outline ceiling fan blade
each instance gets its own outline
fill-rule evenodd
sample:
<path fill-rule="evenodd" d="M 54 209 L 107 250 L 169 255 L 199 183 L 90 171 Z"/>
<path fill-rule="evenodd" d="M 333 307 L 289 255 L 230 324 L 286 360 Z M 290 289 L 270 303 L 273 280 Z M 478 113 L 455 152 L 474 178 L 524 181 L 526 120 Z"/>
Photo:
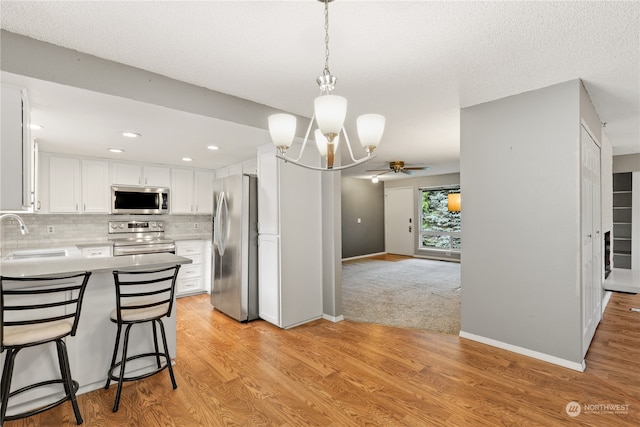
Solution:
<path fill-rule="evenodd" d="M 428 170 L 431 168 L 427 166 L 417 166 L 415 167 L 405 167 L 404 170 Z"/>

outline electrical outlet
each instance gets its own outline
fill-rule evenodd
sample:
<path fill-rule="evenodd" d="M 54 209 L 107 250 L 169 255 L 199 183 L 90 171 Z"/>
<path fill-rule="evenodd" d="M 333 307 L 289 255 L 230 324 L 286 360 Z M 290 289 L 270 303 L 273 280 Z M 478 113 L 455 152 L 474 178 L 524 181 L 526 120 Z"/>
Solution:
<path fill-rule="evenodd" d="M 51 225 L 48 225 L 47 228 L 47 234 L 55 234 L 55 227 Z"/>
<path fill-rule="evenodd" d="M 194 229 L 198 229 L 199 228 L 199 224 L 198 223 L 194 223 L 193 226 Z"/>

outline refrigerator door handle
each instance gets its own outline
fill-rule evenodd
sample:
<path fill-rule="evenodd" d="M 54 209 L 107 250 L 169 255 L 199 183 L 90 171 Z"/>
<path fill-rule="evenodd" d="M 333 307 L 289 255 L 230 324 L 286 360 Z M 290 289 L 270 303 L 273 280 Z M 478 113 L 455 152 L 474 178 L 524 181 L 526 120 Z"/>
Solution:
<path fill-rule="evenodd" d="M 217 236 L 216 243 L 220 256 L 224 255 L 226 243 L 226 239 L 228 232 L 228 228 L 229 224 L 228 219 L 228 207 L 226 199 L 226 196 L 224 192 L 220 192 L 218 199 L 218 203 L 216 215 L 217 221 L 216 220 L 217 229 L 217 233 L 213 233 Z"/>

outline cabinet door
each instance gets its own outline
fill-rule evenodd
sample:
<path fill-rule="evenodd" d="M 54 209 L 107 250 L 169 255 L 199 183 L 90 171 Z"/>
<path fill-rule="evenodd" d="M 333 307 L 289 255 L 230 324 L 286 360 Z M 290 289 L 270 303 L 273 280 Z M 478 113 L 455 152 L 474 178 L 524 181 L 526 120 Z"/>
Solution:
<path fill-rule="evenodd" d="M 195 213 L 202 214 L 213 214 L 213 181 L 214 175 L 212 172 L 200 171 L 195 171 Z"/>
<path fill-rule="evenodd" d="M 169 187 L 171 184 L 170 172 L 170 168 L 157 166 L 144 166 L 144 180 L 143 184 L 148 186 L 163 187 Z"/>
<path fill-rule="evenodd" d="M 277 326 L 282 326 L 280 312 L 280 267 L 279 262 L 280 258 L 279 237 L 272 235 L 259 235 L 258 260 L 259 317 Z"/>
<path fill-rule="evenodd" d="M 194 175 L 192 170 L 172 169 L 171 188 L 171 213 L 175 214 L 184 213 L 193 213 L 193 185 Z"/>
<path fill-rule="evenodd" d="M 142 169 L 140 165 L 132 164 L 128 164 L 112 163 L 112 184 L 117 185 L 142 185 Z"/>
<path fill-rule="evenodd" d="M 258 220 L 259 232 L 262 234 L 279 234 L 279 167 L 278 160 L 275 156 L 275 146 L 272 150 L 270 149 L 258 152 Z"/>
<path fill-rule="evenodd" d="M 109 183 L 109 172 L 108 163 L 105 161 L 83 160 L 82 163 L 82 212 L 93 213 L 109 213 L 110 210 L 109 205 L 110 188 Z"/>
<path fill-rule="evenodd" d="M 2 175 L 0 182 L 0 210 L 24 210 L 31 209 L 33 178 L 33 171 L 31 162 L 33 142 L 30 136 L 29 121 L 29 107 L 25 89 L 16 86 L 3 83 L 0 93 L 2 99 L 0 113 L 1 111 L 0 168 Z"/>
<path fill-rule="evenodd" d="M 80 160 L 76 159 L 57 157 L 51 157 L 49 168 L 49 211 L 52 213 L 75 213 L 80 212 L 81 178 Z"/>

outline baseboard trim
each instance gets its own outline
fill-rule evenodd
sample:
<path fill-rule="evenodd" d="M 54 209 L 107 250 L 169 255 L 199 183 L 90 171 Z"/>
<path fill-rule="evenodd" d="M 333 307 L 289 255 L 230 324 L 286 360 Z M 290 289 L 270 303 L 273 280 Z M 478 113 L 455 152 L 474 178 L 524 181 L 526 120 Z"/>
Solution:
<path fill-rule="evenodd" d="M 332 321 L 330 322 L 336 323 L 340 322 L 344 320 L 344 316 L 343 315 L 335 316 L 331 316 L 327 314 L 323 314 L 322 318 L 325 320 Z"/>
<path fill-rule="evenodd" d="M 346 258 L 342 258 L 341 262 L 342 261 L 347 261 L 365 258 L 369 258 L 369 257 L 385 255 L 387 253 L 385 252 L 380 252 L 378 253 L 374 253 L 363 255 L 352 257 Z"/>
<path fill-rule="evenodd" d="M 582 372 L 587 368 L 584 360 L 580 363 L 578 363 L 546 354 L 510 344 L 477 335 L 462 331 L 460 331 L 459 336 L 463 338 L 478 342 L 495 347 L 533 358 L 560 366 L 577 371 Z"/>

